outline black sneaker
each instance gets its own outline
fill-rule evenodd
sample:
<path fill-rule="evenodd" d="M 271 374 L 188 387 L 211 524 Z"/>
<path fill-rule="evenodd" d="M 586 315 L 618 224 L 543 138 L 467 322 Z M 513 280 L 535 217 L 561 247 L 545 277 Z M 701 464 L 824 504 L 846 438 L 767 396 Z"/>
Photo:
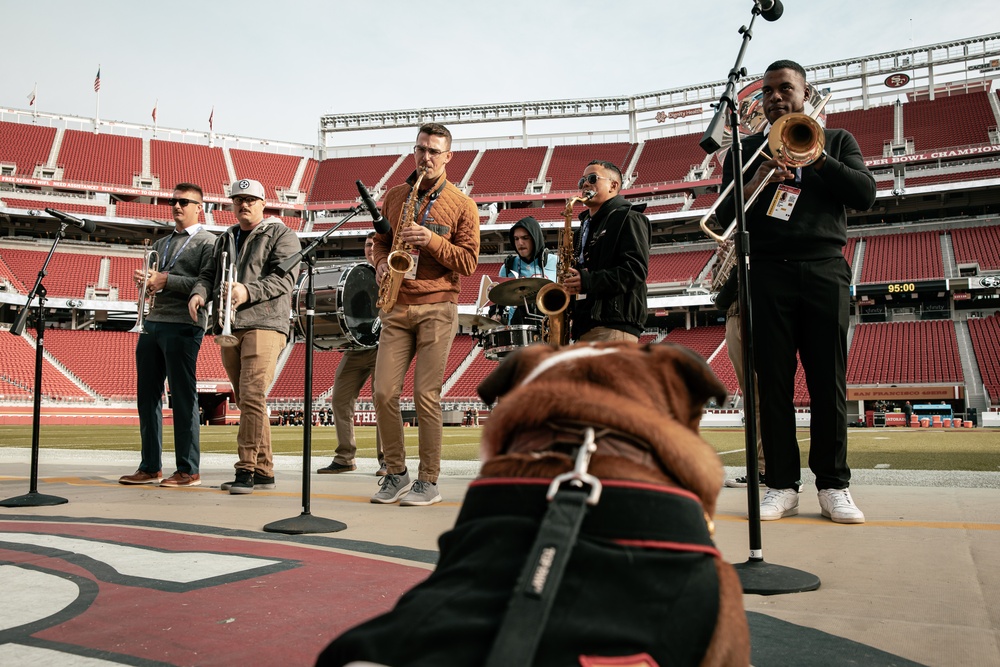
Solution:
<path fill-rule="evenodd" d="M 741 477 L 726 479 L 723 485 L 728 488 L 746 488 L 748 483 L 747 476 L 741 476 Z M 759 487 L 767 487 L 764 474 L 759 474 Z"/>
<path fill-rule="evenodd" d="M 228 488 L 230 494 L 252 494 L 254 489 L 255 479 L 254 472 L 245 470 L 237 470 L 235 477 L 235 481 Z"/>
<path fill-rule="evenodd" d="M 255 472 L 253 476 L 254 487 L 265 490 L 274 489 L 276 485 L 274 476 L 266 476 L 259 473 Z M 224 491 L 228 490 L 233 486 L 235 482 L 225 482 L 219 488 Z"/>
<path fill-rule="evenodd" d="M 316 473 L 323 474 L 335 474 L 344 472 L 348 472 L 356 470 L 356 463 L 342 464 L 332 460 L 331 464 L 323 468 L 318 469 Z"/>

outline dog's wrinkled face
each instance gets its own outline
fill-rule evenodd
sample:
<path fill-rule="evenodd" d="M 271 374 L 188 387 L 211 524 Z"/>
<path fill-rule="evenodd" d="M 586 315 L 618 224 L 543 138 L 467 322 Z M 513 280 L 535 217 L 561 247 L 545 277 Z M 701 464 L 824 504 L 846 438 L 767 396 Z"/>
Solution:
<path fill-rule="evenodd" d="M 663 469 L 670 471 L 671 480 L 699 495 L 712 509 L 722 480 L 722 466 L 713 449 L 697 433 L 704 406 L 711 397 L 721 404 L 728 393 L 701 357 L 685 347 L 672 344 L 641 344 L 616 342 L 578 345 L 557 349 L 542 345 L 529 346 L 510 355 L 478 387 L 479 394 L 488 404 L 500 399 L 484 429 L 481 454 L 485 462 L 505 453 L 505 445 L 518 430 L 528 430 L 555 420 L 568 420 L 612 428 L 635 436 L 650 443 Z"/>

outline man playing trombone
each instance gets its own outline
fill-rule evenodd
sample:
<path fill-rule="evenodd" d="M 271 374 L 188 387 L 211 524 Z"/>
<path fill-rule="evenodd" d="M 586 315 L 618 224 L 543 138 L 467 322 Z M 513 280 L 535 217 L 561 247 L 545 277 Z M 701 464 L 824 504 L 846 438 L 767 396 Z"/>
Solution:
<path fill-rule="evenodd" d="M 213 263 L 204 270 L 191 291 L 188 308 L 191 320 L 197 320 L 208 298 L 214 299 L 215 333 L 220 334 L 227 328 L 226 335 L 215 338 L 221 347 L 221 358 L 234 391 L 235 401 L 241 412 L 237 439 L 239 460 L 236 464 L 235 480 L 221 486 L 232 494 L 251 494 L 255 488 L 274 488 L 270 423 L 266 400 L 266 392 L 274 376 L 277 360 L 288 339 L 291 296 L 298 274 L 298 268 L 280 276 L 277 267 L 302 249 L 297 235 L 277 218 L 264 216 L 265 192 L 263 185 L 255 180 L 243 179 L 232 183 L 230 198 L 238 223 L 227 229 L 216 242 Z"/>
<path fill-rule="evenodd" d="M 187 307 L 188 296 L 201 271 L 212 266 L 212 251 L 215 238 L 198 221 L 203 208 L 203 194 L 199 185 L 180 182 L 168 200 L 175 223 L 173 233 L 156 241 L 147 255 L 143 268 L 135 270 L 134 278 L 140 289 L 137 325 L 140 334 L 136 345 L 137 397 L 141 442 L 141 461 L 135 473 L 121 477 L 118 482 L 129 485 L 158 483 L 164 487 L 185 487 L 200 485 L 200 426 L 196 380 L 196 364 L 208 317 L 202 312 L 193 324 L 188 316 Z M 169 379 L 173 410 L 176 472 L 164 481 L 161 470 L 162 438 L 162 397 L 165 379 Z M 145 299 L 149 299 L 149 313 L 144 315 Z"/>
<path fill-rule="evenodd" d="M 748 200 L 759 193 L 746 212 L 750 239 L 751 329 L 755 343 L 754 358 L 759 390 L 760 424 L 769 490 L 761 502 L 760 519 L 773 520 L 798 513 L 797 484 L 801 473 L 793 403 L 797 353 L 801 359 L 811 399 L 811 415 L 809 465 L 815 476 L 821 514 L 838 523 L 863 523 L 865 518 L 848 491 L 851 474 L 847 462 L 846 373 L 850 268 L 842 252 L 847 239 L 846 207 L 865 211 L 873 205 L 877 189 L 856 141 L 845 129 L 812 130 L 808 148 L 785 150 L 786 157 L 763 154 L 749 165 L 744 193 Z M 792 61 L 781 60 L 769 65 L 762 80 L 763 106 L 768 126 L 743 141 L 744 153 L 751 156 L 764 141 L 775 147 L 773 134 L 781 134 L 780 126 L 809 125 L 798 117 L 784 118 L 804 111 L 810 90 L 803 67 Z M 731 197 L 720 206 L 720 221 L 735 219 Z M 723 187 L 733 181 L 731 162 L 727 161 L 723 171 Z M 799 136 L 782 137 L 779 146 L 798 144 Z"/>

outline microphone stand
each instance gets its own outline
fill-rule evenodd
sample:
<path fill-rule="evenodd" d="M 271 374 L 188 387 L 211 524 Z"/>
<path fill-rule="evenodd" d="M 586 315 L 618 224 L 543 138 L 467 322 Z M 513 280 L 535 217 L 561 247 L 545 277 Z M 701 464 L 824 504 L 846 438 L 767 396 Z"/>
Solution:
<path fill-rule="evenodd" d="M 739 282 L 739 300 L 744 379 L 745 449 L 747 473 L 747 494 L 750 556 L 746 562 L 734 565 L 740 578 L 744 593 L 771 595 L 816 590 L 820 585 L 820 579 L 811 573 L 779 565 L 764 562 L 761 534 L 759 479 L 757 457 L 757 430 L 755 414 L 757 404 L 751 316 L 749 238 L 746 221 L 741 140 L 739 136 L 739 117 L 736 85 L 747 73 L 742 63 L 749 42 L 752 38 L 753 22 L 761 12 L 760 4 L 755 2 L 749 27 L 742 26 L 739 31 L 743 37 L 735 65 L 729 73 L 727 85 L 716 107 L 716 112 L 700 143 L 701 147 L 709 153 L 719 149 L 727 112 L 732 135 L 731 156 L 734 182 L 732 194 L 737 224 L 735 236 Z"/>
<path fill-rule="evenodd" d="M 297 516 L 268 523 L 263 527 L 264 531 L 291 535 L 338 532 L 347 528 L 345 523 L 312 515 L 310 510 L 311 437 L 312 424 L 315 297 L 314 278 L 316 266 L 316 250 L 325 243 L 329 236 L 361 211 L 361 207 L 351 209 L 348 215 L 303 249 L 293 255 L 279 265 L 276 270 L 277 274 L 283 276 L 293 270 L 303 262 L 307 263 L 305 330 L 306 345 L 304 377 L 303 467 L 302 478 L 302 512 Z"/>
<path fill-rule="evenodd" d="M 31 453 L 30 474 L 30 486 L 27 494 L 10 498 L 0 501 L 0 507 L 26 507 L 49 506 L 68 503 L 67 498 L 38 493 L 37 482 L 38 472 L 40 415 L 45 322 L 44 307 L 47 291 L 42 282 L 47 273 L 47 267 L 60 240 L 65 237 L 66 222 L 62 221 L 48 254 L 38 273 L 36 281 L 15 321 L 10 331 L 12 335 L 21 336 L 31 311 L 31 302 L 37 295 L 38 303 L 35 323 L 36 335 Z"/>

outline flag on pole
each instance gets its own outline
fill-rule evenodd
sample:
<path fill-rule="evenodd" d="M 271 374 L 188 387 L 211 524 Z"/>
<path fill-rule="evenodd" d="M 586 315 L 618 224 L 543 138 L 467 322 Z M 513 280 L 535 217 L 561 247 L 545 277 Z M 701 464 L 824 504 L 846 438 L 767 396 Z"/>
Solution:
<path fill-rule="evenodd" d="M 94 90 L 96 94 L 100 91 L 101 83 L 100 64 L 94 82 Z"/>
<path fill-rule="evenodd" d="M 28 97 L 29 101 L 29 107 L 34 106 L 36 98 L 37 86 L 37 82 Z"/>
<path fill-rule="evenodd" d="M 154 104 L 154 106 L 152 112 L 152 117 L 154 124 L 155 125 L 157 121 L 157 116 L 158 98 Z"/>
<path fill-rule="evenodd" d="M 208 120 L 210 129 L 210 131 L 213 131 L 214 108 L 214 107 L 215 106 L 213 106 Z"/>

